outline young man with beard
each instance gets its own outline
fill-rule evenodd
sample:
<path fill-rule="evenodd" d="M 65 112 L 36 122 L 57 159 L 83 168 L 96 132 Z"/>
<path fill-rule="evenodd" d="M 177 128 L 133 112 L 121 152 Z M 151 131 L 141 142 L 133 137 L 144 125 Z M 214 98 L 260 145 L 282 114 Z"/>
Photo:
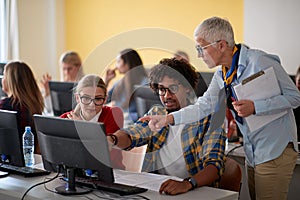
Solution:
<path fill-rule="evenodd" d="M 192 123 L 175 126 L 168 126 L 156 131 L 151 131 L 148 125 L 149 121 L 143 120 L 139 120 L 133 125 L 125 129 L 119 130 L 112 135 L 107 137 L 108 141 L 118 148 L 129 150 L 133 148 L 147 144 L 147 148 L 142 170 L 148 172 L 154 172 L 179 177 L 185 179 L 182 181 L 168 180 L 160 185 L 160 193 L 163 193 L 172 195 L 184 193 L 196 187 L 207 186 L 218 186 L 220 176 L 223 172 L 225 155 L 224 157 L 226 135 L 221 127 L 211 132 L 210 129 L 211 115 L 201 120 Z M 158 115 L 170 113 L 192 104 L 195 94 L 193 89 L 196 85 L 198 77 L 193 66 L 182 60 L 173 59 L 162 59 L 159 64 L 153 67 L 150 73 L 150 86 L 159 96 L 164 107 L 155 106 L 148 111 L 148 115 Z"/>

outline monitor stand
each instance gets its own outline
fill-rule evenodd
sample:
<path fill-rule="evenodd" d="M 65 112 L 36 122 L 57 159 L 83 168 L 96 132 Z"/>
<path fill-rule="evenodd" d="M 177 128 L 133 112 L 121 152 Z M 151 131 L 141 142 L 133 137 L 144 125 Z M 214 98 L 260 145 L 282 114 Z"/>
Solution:
<path fill-rule="evenodd" d="M 67 171 L 67 183 L 65 185 L 57 187 L 54 189 L 56 190 L 58 194 L 67 195 L 74 195 L 85 194 L 90 192 L 93 190 L 81 188 L 75 186 L 75 168 L 68 168 Z"/>
<path fill-rule="evenodd" d="M 10 174 L 7 172 L 0 171 L 0 178 L 3 178 L 8 176 Z"/>

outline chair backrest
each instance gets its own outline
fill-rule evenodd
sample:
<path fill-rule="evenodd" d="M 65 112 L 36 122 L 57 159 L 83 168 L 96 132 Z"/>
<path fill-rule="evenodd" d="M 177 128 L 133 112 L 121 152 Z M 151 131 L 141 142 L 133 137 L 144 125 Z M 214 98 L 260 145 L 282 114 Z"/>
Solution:
<path fill-rule="evenodd" d="M 162 105 L 159 97 L 153 91 L 149 86 L 142 86 L 138 85 L 140 86 L 136 86 L 134 92 L 132 96 L 131 101 L 134 101 L 136 105 L 137 113 L 139 118 L 143 116 L 153 105 L 157 104 Z"/>
<path fill-rule="evenodd" d="M 240 167 L 238 163 L 234 160 L 230 158 L 227 157 L 225 164 L 225 169 L 220 181 L 220 188 L 223 189 L 239 192 L 240 192 L 242 176 L 242 172 Z"/>
<path fill-rule="evenodd" d="M 208 87 L 210 83 L 214 74 L 214 72 L 200 72 L 201 75 L 205 82 Z"/>
<path fill-rule="evenodd" d="M 195 93 L 197 97 L 203 96 L 204 92 L 206 92 L 207 88 L 208 88 L 206 83 L 200 72 L 197 72 L 199 76 L 198 77 L 198 82 L 195 89 Z"/>

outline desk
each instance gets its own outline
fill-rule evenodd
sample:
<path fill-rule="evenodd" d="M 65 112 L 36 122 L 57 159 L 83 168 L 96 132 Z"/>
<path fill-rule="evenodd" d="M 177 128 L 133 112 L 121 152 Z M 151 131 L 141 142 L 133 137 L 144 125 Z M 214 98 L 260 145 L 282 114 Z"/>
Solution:
<path fill-rule="evenodd" d="M 147 192 L 139 194 L 149 199 L 162 200 L 178 200 L 187 199 L 191 200 L 195 199 L 200 200 L 213 200 L 217 199 L 221 200 L 227 200 L 238 199 L 238 193 L 235 192 L 208 187 L 201 187 L 183 194 L 174 196 L 164 195 L 160 195 L 157 191 L 149 190 Z M 13 200 L 17 199 L 20 200 L 22 196 L 28 188 L 37 183 L 44 181 L 45 177 L 53 177 L 56 175 L 52 172 L 50 175 L 42 177 L 26 178 L 16 175 L 11 175 L 4 178 L 0 178 L 0 200 Z M 47 200 L 67 200 L 80 199 L 84 200 L 91 199 L 105 199 L 100 196 L 107 198 L 108 199 L 132 199 L 128 196 L 122 198 L 113 194 L 96 190 L 91 193 L 84 195 L 68 196 L 64 196 L 50 192 L 45 189 L 43 185 L 40 185 L 31 190 L 26 196 L 24 200 L 36 200 L 40 199 Z M 118 170 L 114 170 L 116 182 L 124 182 L 124 177 L 127 178 L 133 175 L 137 175 L 137 173 L 130 172 Z M 57 179 L 53 181 L 46 184 L 46 187 L 51 190 L 54 190 L 54 188 L 64 183 L 61 179 Z M 163 178 L 159 180 L 153 185 L 159 186 L 161 182 L 163 182 L 167 176 L 160 176 Z M 144 186 L 149 185 L 148 179 L 144 179 L 145 184 L 138 184 L 138 186 Z M 142 173 L 143 179 L 148 173 Z M 146 199 L 144 198 L 137 198 L 136 195 L 134 199 Z M 131 180 L 131 183 L 127 184 L 132 184 L 133 180 Z M 151 176 L 153 174 L 148 174 Z"/>
<path fill-rule="evenodd" d="M 248 187 L 246 172 L 245 167 L 245 153 L 243 147 L 241 147 L 236 149 L 229 154 L 229 157 L 233 158 L 235 160 L 239 163 L 242 170 L 242 185 L 240 193 L 240 199 L 243 200 L 250 200 L 250 197 Z M 297 162 L 295 167 L 290 185 L 287 199 L 290 200 L 298 199 L 300 195 L 300 187 L 299 183 L 300 177 L 300 157 L 298 156 Z M 229 143 L 226 151 L 228 152 L 229 151 L 233 148 L 237 146 L 237 144 L 231 143 Z"/>

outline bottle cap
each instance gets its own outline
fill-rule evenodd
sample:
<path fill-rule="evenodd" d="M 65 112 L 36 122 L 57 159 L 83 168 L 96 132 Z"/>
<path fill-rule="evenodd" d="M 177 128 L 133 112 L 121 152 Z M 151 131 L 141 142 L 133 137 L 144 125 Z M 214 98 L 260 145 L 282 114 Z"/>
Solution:
<path fill-rule="evenodd" d="M 25 129 L 25 131 L 31 131 L 31 127 L 30 126 L 26 126 Z"/>

